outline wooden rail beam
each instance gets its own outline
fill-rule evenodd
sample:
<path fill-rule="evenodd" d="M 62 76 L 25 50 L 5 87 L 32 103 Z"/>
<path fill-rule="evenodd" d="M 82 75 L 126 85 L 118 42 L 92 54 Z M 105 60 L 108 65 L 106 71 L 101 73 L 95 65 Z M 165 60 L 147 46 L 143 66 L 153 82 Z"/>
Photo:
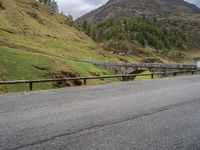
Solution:
<path fill-rule="evenodd" d="M 25 80 L 9 81 L 0 81 L 0 85 L 8 85 L 19 84 L 23 84 L 28 83 L 29 85 L 29 90 L 32 91 L 33 89 L 33 84 L 36 83 L 54 82 L 62 81 L 66 82 L 66 81 L 83 80 L 83 84 L 85 85 L 87 84 L 87 80 L 98 79 L 103 80 L 101 79 L 116 78 L 121 78 L 123 82 L 124 81 L 127 81 L 129 77 L 140 76 L 151 76 L 152 80 L 153 79 L 155 75 L 163 75 L 165 76 L 170 74 L 174 76 L 181 73 L 192 73 L 192 75 L 196 72 L 200 71 L 198 70 L 194 70 L 190 71 L 168 72 L 157 72 L 145 74 L 129 74 L 113 75 L 96 76 L 84 77 L 79 77 L 67 78 L 51 79 L 47 79 L 31 80 Z"/>

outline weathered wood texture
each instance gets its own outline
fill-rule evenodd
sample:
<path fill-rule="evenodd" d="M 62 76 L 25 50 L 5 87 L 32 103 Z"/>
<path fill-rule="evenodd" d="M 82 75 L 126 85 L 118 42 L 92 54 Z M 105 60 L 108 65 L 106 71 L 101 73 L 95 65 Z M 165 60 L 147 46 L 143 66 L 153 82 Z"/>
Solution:
<path fill-rule="evenodd" d="M 69 81 L 82 80 L 84 85 L 86 85 L 87 81 L 87 80 L 98 79 L 103 80 L 101 79 L 116 78 L 121 78 L 123 82 L 124 81 L 131 81 L 129 80 L 133 77 L 140 76 L 149 76 L 153 79 L 155 75 L 162 75 L 166 76 L 167 75 L 171 75 L 175 76 L 179 74 L 184 74 L 189 73 L 194 74 L 194 73 L 199 71 L 197 70 L 192 70 L 190 71 L 185 71 L 167 72 L 157 72 L 145 74 L 129 74 L 111 75 L 98 76 L 82 77 L 66 78 L 48 79 L 30 80 L 26 80 L 8 81 L 0 81 L 0 85 L 7 85 L 20 84 L 24 84 L 28 83 L 29 85 L 29 90 L 32 91 L 33 89 L 33 84 L 36 83 L 54 82 L 62 81 L 64 82 Z"/>

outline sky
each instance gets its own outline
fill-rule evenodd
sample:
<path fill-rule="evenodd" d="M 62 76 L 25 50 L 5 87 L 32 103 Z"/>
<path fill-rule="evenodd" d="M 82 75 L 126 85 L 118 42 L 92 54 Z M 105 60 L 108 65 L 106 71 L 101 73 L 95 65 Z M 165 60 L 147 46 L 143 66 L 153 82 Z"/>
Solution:
<path fill-rule="evenodd" d="M 59 10 L 65 14 L 67 15 L 71 14 L 72 15 L 74 19 L 76 19 L 81 16 L 88 12 L 90 12 L 90 11 L 95 9 L 106 3 L 109 0 L 57 0 L 59 6 Z M 192 3 L 193 3 L 200 7 L 200 0 L 184 0 Z"/>
<path fill-rule="evenodd" d="M 59 6 L 59 10 L 65 14 L 67 15 L 71 14 L 72 15 L 74 19 L 76 19 L 86 13 L 99 7 L 107 2 L 109 0 L 57 0 Z"/>

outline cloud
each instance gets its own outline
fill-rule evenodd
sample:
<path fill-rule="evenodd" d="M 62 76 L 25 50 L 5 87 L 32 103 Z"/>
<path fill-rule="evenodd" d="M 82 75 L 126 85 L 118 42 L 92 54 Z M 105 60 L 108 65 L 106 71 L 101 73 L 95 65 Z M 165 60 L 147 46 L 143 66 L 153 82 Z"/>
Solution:
<path fill-rule="evenodd" d="M 185 1 L 195 4 L 200 8 L 200 0 L 185 0 Z"/>
<path fill-rule="evenodd" d="M 59 10 L 67 15 L 71 14 L 75 19 L 90 11 L 95 9 L 99 7 L 108 1 L 109 0 L 57 0 L 59 6 Z"/>

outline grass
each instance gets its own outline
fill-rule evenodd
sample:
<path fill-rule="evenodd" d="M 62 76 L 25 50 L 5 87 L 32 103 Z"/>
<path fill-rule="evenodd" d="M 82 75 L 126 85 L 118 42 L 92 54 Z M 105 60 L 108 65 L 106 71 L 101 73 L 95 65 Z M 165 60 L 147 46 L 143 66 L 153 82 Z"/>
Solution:
<path fill-rule="evenodd" d="M 110 74 L 110 72 L 89 64 L 78 62 L 74 60 L 86 60 L 109 61 L 120 61 L 120 57 L 104 50 L 86 35 L 75 27 L 66 16 L 57 13 L 33 0 L 8 0 L 5 2 L 4 0 L 0 0 L 0 2 L 4 9 L 0 9 L 0 80 L 18 80 L 29 79 L 52 78 L 55 74 L 64 75 L 68 73 L 81 76 L 87 76 L 97 74 Z M 7 92 L 5 91 L 12 92 L 25 91 L 28 89 L 27 85 L 16 85 L 14 86 L 0 87 L 0 91 Z M 45 84 L 34 84 L 34 90 L 56 88 L 50 83 Z M 109 80 L 101 81 L 99 80 L 89 81 L 88 84 L 94 84 L 105 83 L 115 81 L 113 78 Z"/>
<path fill-rule="evenodd" d="M 71 60 L 70 65 L 72 68 L 76 68 L 76 71 L 80 71 L 78 72 L 84 77 L 90 76 L 93 75 L 93 76 L 98 75 L 112 75 L 110 74 L 112 73 L 107 70 L 102 69 L 97 67 L 92 64 L 84 63 L 76 62 L 72 62 Z M 111 82 L 115 82 L 119 81 L 118 79 L 114 78 L 113 79 L 97 80 L 88 80 L 87 85 L 102 84 Z"/>
<path fill-rule="evenodd" d="M 68 41 L 63 39 L 57 38 L 39 36 L 35 36 L 20 34 L 16 33 L 16 34 L 6 32 L 0 30 L 0 46 L 0 50 L 1 54 L 0 59 L 0 63 L 1 68 L 0 73 L 1 80 L 14 80 L 31 79 L 48 78 L 52 78 L 52 73 L 59 72 L 72 72 L 81 76 L 88 76 L 94 74 L 110 74 L 109 72 L 99 68 L 93 65 L 83 63 L 79 63 L 72 60 L 87 60 L 110 61 L 119 61 L 117 56 L 103 50 L 96 45 L 93 41 L 77 42 L 69 40 Z M 18 86 L 1 87 L 0 90 L 5 89 L 2 91 L 24 91 L 28 89 L 28 87 L 23 85 L 16 85 Z M 43 89 L 48 89 L 54 86 L 50 83 L 48 84 L 38 84 L 34 85 L 34 90 Z M 111 82 L 116 80 L 111 79 L 106 81 L 93 80 L 88 82 L 88 84 L 95 84 Z M 37 68 L 43 68 L 41 69 Z"/>
<path fill-rule="evenodd" d="M 48 55 L 58 57 L 65 59 L 69 59 L 71 60 L 75 59 L 82 60 L 88 60 L 90 59 L 102 61 L 119 61 L 118 57 L 108 52 L 103 50 L 94 43 L 92 42 L 94 41 L 88 42 L 90 41 L 84 42 L 80 41 L 80 42 L 71 41 L 58 38 L 45 37 L 25 35 L 15 34 L 3 32 L 0 31 L 0 37 L 3 37 L 0 41 L 6 45 L 11 46 L 9 47 L 14 47 L 25 50 L 26 51 L 30 51 L 35 53 L 39 53 Z"/>
<path fill-rule="evenodd" d="M 152 79 L 150 75 L 148 76 L 138 76 L 134 79 L 135 81 L 148 80 L 152 80 Z M 145 71 L 141 73 L 141 75 L 144 74 L 149 74 L 152 72 L 148 71 Z M 160 78 L 156 75 L 154 75 L 154 79 L 158 79 Z"/>
<path fill-rule="evenodd" d="M 110 72 L 103 69 L 97 67 L 91 64 L 84 63 L 62 59 L 50 56 L 37 53 L 29 52 L 18 49 L 5 47 L 4 46 L 0 46 L 0 79 L 3 80 L 14 80 L 37 79 L 52 78 L 53 74 L 63 72 L 61 71 L 76 73 L 81 76 L 88 76 L 98 74 L 104 75 L 108 74 L 112 74 Z M 10 92 L 27 91 L 28 89 L 28 85 L 26 84 L 17 84 L 19 85 L 4 86 L 0 86 L 0 91 L 6 92 Z M 52 83 L 43 83 L 41 84 L 34 84 L 34 90 L 42 90 L 46 89 L 55 88 Z M 117 81 L 117 79 L 110 79 L 105 81 L 97 80 L 91 80 L 87 83 L 90 85 L 95 84 L 99 84 Z"/>
<path fill-rule="evenodd" d="M 26 52 L 15 49 L 8 48 L 0 46 L 0 53 L 1 53 L 0 57 L 1 75 L 1 79 L 6 80 L 19 80 L 30 79 L 45 78 L 49 78 L 51 77 L 50 73 L 52 70 L 53 62 L 54 61 L 49 58 L 39 55 L 28 52 Z M 29 88 L 23 85 L 16 85 L 14 86 L 10 86 L 4 87 L 5 92 L 6 91 L 23 91 Z M 35 89 L 43 89 L 52 88 L 52 84 L 46 84 L 46 83 Z M 38 68 L 42 68 L 43 69 L 38 69 Z"/>

